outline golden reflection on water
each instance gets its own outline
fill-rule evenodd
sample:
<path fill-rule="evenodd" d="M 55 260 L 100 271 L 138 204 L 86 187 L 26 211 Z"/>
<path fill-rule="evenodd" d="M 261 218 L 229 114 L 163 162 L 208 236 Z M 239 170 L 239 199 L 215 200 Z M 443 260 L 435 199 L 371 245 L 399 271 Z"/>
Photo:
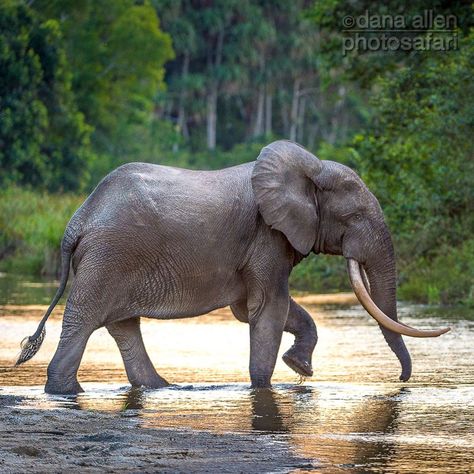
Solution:
<path fill-rule="evenodd" d="M 47 364 L 53 355 L 59 336 L 61 323 L 61 307 L 48 323 L 48 333 L 43 347 L 34 360 L 17 369 L 11 369 L 21 339 L 34 331 L 44 308 L 38 307 L 10 305 L 0 308 L 0 333 L 4 335 L 0 349 L 0 385 L 4 387 L 0 393 L 22 396 L 21 408 L 66 408 L 115 412 L 132 417 L 144 428 L 168 428 L 270 434 L 290 446 L 298 453 L 312 459 L 324 472 L 474 472 L 474 354 L 472 348 L 474 323 L 466 321 L 450 322 L 454 331 L 436 339 L 407 339 L 414 361 L 414 376 L 409 383 L 398 383 L 398 363 L 385 344 L 378 328 L 359 307 L 324 308 L 314 305 L 307 306 L 318 325 L 319 341 L 313 361 L 316 376 L 302 385 L 297 385 L 297 376 L 279 359 L 273 379 L 275 389 L 254 391 L 248 388 L 248 326 L 235 320 L 227 308 L 196 319 L 165 321 L 143 320 L 142 330 L 149 353 L 161 375 L 178 386 L 156 391 L 127 388 L 127 382 L 119 353 L 112 339 L 105 330 L 98 330 L 90 339 L 79 374 L 86 393 L 71 398 L 51 397 L 42 393 Z M 437 326 L 441 321 L 428 318 L 411 319 L 411 307 L 403 307 L 401 316 L 405 322 L 421 327 Z M 292 337 L 284 335 L 280 356 L 292 343 Z"/>

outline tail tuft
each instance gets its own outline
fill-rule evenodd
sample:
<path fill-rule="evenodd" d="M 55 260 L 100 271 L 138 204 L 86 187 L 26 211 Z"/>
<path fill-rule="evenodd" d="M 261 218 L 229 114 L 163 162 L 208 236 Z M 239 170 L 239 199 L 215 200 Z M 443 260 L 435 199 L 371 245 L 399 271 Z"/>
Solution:
<path fill-rule="evenodd" d="M 41 320 L 35 333 L 31 336 L 25 338 L 21 343 L 21 351 L 15 366 L 18 366 L 32 358 L 37 353 L 41 346 L 46 334 L 45 325 L 54 308 L 60 299 L 66 287 L 70 268 L 71 255 L 77 243 L 77 238 L 75 239 L 67 235 L 68 227 L 61 243 L 61 280 L 57 291 L 52 301 L 45 314 Z"/>
<path fill-rule="evenodd" d="M 20 345 L 21 347 L 21 352 L 15 365 L 18 366 L 27 361 L 31 359 L 37 353 L 41 346 L 45 337 L 46 333 L 45 328 L 43 328 L 40 334 L 34 339 L 32 335 L 23 339 Z"/>

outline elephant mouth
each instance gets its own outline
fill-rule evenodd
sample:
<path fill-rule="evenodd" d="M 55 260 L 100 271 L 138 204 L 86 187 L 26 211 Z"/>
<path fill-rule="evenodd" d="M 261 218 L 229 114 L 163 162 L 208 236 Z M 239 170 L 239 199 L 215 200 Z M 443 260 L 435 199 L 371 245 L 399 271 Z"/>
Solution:
<path fill-rule="evenodd" d="M 405 324 L 392 319 L 379 309 L 370 296 L 370 285 L 364 269 L 356 260 L 348 257 L 347 262 L 348 272 L 353 290 L 360 303 L 366 310 L 379 324 L 392 331 L 399 334 L 414 337 L 419 337 L 423 338 L 430 337 L 437 337 L 451 330 L 451 328 L 444 328 L 433 330 L 422 330 L 411 327 Z"/>

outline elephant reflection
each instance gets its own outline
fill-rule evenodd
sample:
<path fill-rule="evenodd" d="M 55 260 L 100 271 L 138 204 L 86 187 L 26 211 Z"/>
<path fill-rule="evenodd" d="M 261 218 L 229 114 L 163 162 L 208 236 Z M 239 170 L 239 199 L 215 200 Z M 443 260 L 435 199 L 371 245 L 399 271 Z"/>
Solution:
<path fill-rule="evenodd" d="M 322 465 L 343 468 L 356 467 L 363 470 L 365 466 L 375 467 L 382 472 L 393 459 L 395 452 L 395 444 L 390 435 L 397 431 L 403 399 L 410 393 L 409 389 L 402 388 L 396 391 L 374 396 L 365 397 L 353 408 L 351 400 L 342 400 L 338 397 L 331 396 L 329 400 L 322 400 L 323 393 L 314 392 L 313 398 L 320 396 L 320 400 L 313 400 L 314 408 L 305 403 L 301 404 L 297 403 L 295 410 L 295 419 L 291 431 L 294 435 L 294 443 L 298 451 L 307 456 L 315 457 Z M 311 431 L 309 436 L 299 436 L 298 433 L 307 433 L 308 427 Z"/>
<path fill-rule="evenodd" d="M 279 405 L 278 395 L 272 389 L 256 389 L 251 391 L 251 405 L 252 409 L 251 420 L 252 429 L 257 431 L 270 432 L 285 432 L 289 431 L 288 424 L 288 420 L 285 420 L 281 412 Z"/>

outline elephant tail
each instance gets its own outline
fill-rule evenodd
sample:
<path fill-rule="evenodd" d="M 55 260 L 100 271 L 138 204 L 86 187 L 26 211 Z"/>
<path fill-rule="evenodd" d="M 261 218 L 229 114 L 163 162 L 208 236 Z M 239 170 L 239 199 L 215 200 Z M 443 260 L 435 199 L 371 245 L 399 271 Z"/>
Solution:
<path fill-rule="evenodd" d="M 70 267 L 71 257 L 78 243 L 78 238 L 72 236 L 70 226 L 68 226 L 61 244 L 61 277 L 59 286 L 53 299 L 45 314 L 41 320 L 35 333 L 31 336 L 24 338 L 21 343 L 21 351 L 15 364 L 17 366 L 31 359 L 39 350 L 46 335 L 45 324 L 54 308 L 60 299 L 66 287 L 68 279 Z"/>

